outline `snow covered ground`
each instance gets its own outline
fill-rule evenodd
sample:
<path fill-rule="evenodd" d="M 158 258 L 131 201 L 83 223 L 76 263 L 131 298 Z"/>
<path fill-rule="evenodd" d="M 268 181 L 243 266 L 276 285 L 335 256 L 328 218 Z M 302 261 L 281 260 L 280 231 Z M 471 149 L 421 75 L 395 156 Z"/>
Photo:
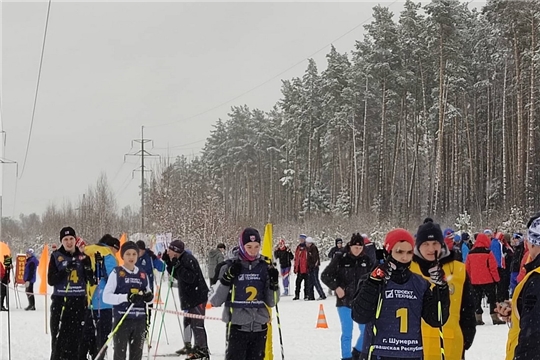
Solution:
<path fill-rule="evenodd" d="M 323 301 L 293 301 L 290 297 L 282 297 L 279 307 L 283 336 L 285 359 L 296 360 L 340 360 L 340 327 L 335 305 L 335 297 L 329 297 Z M 45 296 L 37 296 L 36 303 L 37 311 L 29 312 L 15 308 L 13 288 L 10 295 L 11 305 L 11 342 L 11 360 L 48 360 L 50 353 L 50 334 L 45 334 Z M 484 319 L 486 325 L 477 327 L 477 334 L 473 346 L 466 354 L 467 359 L 480 360 L 495 360 L 504 359 L 508 328 L 504 325 L 492 326 L 490 317 L 484 312 Z M 164 331 L 158 349 L 158 354 L 170 354 L 183 346 L 176 315 L 165 314 L 166 339 Z M 212 360 L 224 360 L 225 344 L 225 323 L 215 320 L 207 320 L 206 325 Z M 7 333 L 7 312 L 0 312 L 0 360 L 8 360 Z M 323 303 L 329 329 L 316 329 L 319 306 Z M 274 359 L 281 359 L 279 340 L 276 321 L 274 319 Z M 207 311 L 207 316 L 221 317 L 222 308 L 214 308 Z M 21 292 L 20 297 L 23 308 L 27 306 L 26 296 Z M 174 311 L 174 305 L 171 301 L 166 308 Z M 112 359 L 112 351 L 109 351 L 109 359 Z M 156 336 L 153 343 L 155 351 Z M 176 293 L 175 299 L 179 301 Z M 153 360 L 154 350 L 151 355 Z"/>

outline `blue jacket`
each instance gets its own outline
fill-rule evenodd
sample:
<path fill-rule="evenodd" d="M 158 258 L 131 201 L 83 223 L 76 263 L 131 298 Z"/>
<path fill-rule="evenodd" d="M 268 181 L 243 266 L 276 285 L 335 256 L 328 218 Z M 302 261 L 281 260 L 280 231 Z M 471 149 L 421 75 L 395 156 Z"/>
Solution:
<path fill-rule="evenodd" d="M 25 282 L 28 281 L 33 284 L 36 280 L 36 278 L 37 268 L 39 264 L 39 262 L 36 257 L 33 254 L 31 257 L 27 258 L 25 266 L 24 274 L 23 279 Z"/>
<path fill-rule="evenodd" d="M 112 305 L 107 304 L 103 300 L 103 292 L 109 276 L 118 264 L 115 255 L 107 245 L 99 243 L 100 244 L 90 245 L 85 247 L 85 254 L 90 257 L 94 271 L 95 269 L 95 255 L 98 251 L 103 258 L 104 265 L 106 274 L 99 280 L 98 286 L 91 289 L 91 307 L 93 310 L 108 309 L 112 309 Z"/>
<path fill-rule="evenodd" d="M 491 240 L 491 244 L 490 249 L 493 254 L 495 257 L 497 264 L 497 268 L 502 268 L 502 245 L 499 241 L 498 239 L 494 238 Z"/>
<path fill-rule="evenodd" d="M 148 248 L 143 255 L 138 257 L 136 265 L 137 267 L 147 274 L 150 287 L 151 290 L 154 291 L 154 269 L 155 269 L 162 273 L 165 269 L 165 263 L 155 256 L 155 254 L 152 258 L 151 254 L 153 254 Z"/>

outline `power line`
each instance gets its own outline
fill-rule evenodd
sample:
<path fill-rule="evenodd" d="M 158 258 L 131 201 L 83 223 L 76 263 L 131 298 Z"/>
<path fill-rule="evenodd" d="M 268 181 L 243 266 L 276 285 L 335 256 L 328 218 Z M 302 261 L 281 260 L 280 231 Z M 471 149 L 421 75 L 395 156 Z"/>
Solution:
<path fill-rule="evenodd" d="M 39 67 L 36 88 L 31 119 L 30 127 L 27 142 L 24 160 L 23 162 L 22 169 L 19 179 L 23 176 L 28 157 L 29 149 L 32 133 L 34 121 L 37 102 L 42 68 L 45 47 L 48 27 L 51 4 L 52 0 L 49 0 L 48 5 L 46 19 L 44 34 L 41 52 Z"/>
<path fill-rule="evenodd" d="M 221 107 L 228 104 L 269 83 L 304 62 L 333 44 L 334 43 L 367 23 L 373 18 L 373 14 L 371 16 L 351 29 L 344 33 L 316 51 L 284 70 L 263 82 L 256 86 L 228 100 L 201 112 L 189 117 L 182 119 L 166 123 L 148 126 L 146 127 L 158 127 L 165 126 L 187 121 L 195 118 L 205 114 Z M 390 7 L 399 0 L 395 0 L 387 7 Z"/>

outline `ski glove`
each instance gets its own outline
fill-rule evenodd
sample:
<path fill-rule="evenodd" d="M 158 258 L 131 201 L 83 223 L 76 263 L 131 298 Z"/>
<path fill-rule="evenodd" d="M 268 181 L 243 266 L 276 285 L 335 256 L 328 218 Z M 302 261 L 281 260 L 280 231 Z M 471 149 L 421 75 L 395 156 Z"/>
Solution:
<path fill-rule="evenodd" d="M 99 253 L 101 252 L 96 252 L 95 255 L 95 260 L 96 264 L 99 264 L 103 262 L 104 260 L 103 256 Z"/>
<path fill-rule="evenodd" d="M 12 257 L 8 255 L 4 257 L 4 265 L 6 268 L 11 267 L 12 263 Z"/>
<path fill-rule="evenodd" d="M 429 269 L 428 272 L 430 276 L 430 281 L 434 284 L 439 286 L 443 286 L 446 285 L 446 281 L 444 272 L 440 265 L 437 264 Z"/>
<path fill-rule="evenodd" d="M 279 285 L 278 281 L 279 273 L 277 269 L 273 267 L 272 267 L 268 269 L 268 275 L 270 282 L 270 289 L 274 291 L 277 290 L 279 290 Z"/>
<path fill-rule="evenodd" d="M 233 281 L 240 273 L 242 269 L 242 266 L 240 262 L 233 262 L 225 272 L 220 280 L 221 283 L 226 286 L 230 286 Z"/>
<path fill-rule="evenodd" d="M 130 293 L 128 296 L 128 301 L 131 303 L 139 304 L 144 302 L 145 300 L 144 295 L 141 291 L 141 293 Z"/>
<path fill-rule="evenodd" d="M 77 265 L 77 262 L 75 258 L 71 258 L 73 259 L 67 261 L 67 264 L 65 268 L 66 272 L 71 273 L 71 271 L 76 269 Z"/>
<path fill-rule="evenodd" d="M 84 267 L 84 271 L 86 279 L 86 280 L 90 285 L 91 286 L 96 285 L 96 281 L 94 272 L 90 265 L 85 265 Z"/>
<path fill-rule="evenodd" d="M 391 262 L 385 262 L 374 269 L 370 275 L 370 279 L 379 282 L 385 279 L 387 279 L 387 280 L 391 277 L 392 273 L 396 268 L 395 264 Z"/>
<path fill-rule="evenodd" d="M 153 293 L 150 291 L 146 291 L 145 293 L 144 291 L 143 298 L 144 302 L 146 302 L 147 303 L 152 301 L 154 297 Z"/>

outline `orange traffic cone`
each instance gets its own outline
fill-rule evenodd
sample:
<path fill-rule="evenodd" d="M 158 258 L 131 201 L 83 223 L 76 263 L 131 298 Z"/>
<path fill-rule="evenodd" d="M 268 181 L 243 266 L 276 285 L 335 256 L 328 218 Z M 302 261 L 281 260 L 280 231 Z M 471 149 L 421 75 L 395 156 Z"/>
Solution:
<path fill-rule="evenodd" d="M 154 303 L 157 304 L 163 304 L 162 300 L 161 302 L 160 293 L 160 287 L 161 286 L 157 285 L 157 290 L 154 297 Z"/>
<path fill-rule="evenodd" d="M 327 320 L 326 322 L 326 317 L 324 311 L 323 304 L 320 304 L 319 311 L 316 328 L 323 328 L 327 329 L 328 327 Z"/>
<path fill-rule="evenodd" d="M 209 302 L 207 302 L 206 307 L 206 309 L 211 309 L 212 308 L 212 304 Z"/>

